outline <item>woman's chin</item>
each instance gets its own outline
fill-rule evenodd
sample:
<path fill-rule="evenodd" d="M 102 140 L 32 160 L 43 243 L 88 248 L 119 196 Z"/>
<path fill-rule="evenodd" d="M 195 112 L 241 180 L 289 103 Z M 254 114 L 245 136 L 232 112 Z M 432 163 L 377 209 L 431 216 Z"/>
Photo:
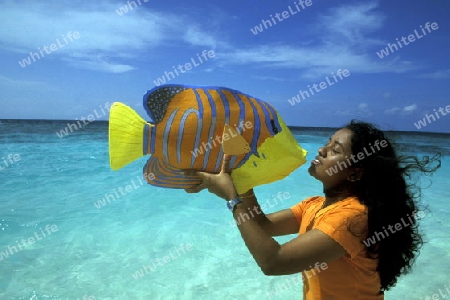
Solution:
<path fill-rule="evenodd" d="M 308 167 L 308 172 L 310 175 L 311 176 L 317 179 L 316 174 L 317 176 L 316 168 L 315 166 L 311 164 L 309 168 Z"/>

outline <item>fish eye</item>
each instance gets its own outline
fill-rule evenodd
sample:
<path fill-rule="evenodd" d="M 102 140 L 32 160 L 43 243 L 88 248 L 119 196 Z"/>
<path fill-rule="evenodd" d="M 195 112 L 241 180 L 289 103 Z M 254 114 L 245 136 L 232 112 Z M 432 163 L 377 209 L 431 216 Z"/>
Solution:
<path fill-rule="evenodd" d="M 278 133 L 278 129 L 276 127 L 275 123 L 273 119 L 270 120 L 270 121 L 272 128 L 273 132 L 276 134 Z"/>

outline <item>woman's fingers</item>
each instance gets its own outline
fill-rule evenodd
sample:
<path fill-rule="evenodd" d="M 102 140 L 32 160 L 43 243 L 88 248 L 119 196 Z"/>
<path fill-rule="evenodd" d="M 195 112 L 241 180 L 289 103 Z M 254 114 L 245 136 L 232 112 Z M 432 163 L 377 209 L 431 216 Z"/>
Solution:
<path fill-rule="evenodd" d="M 208 187 L 207 180 L 207 173 L 194 170 L 184 170 L 184 175 L 187 176 L 193 177 L 197 177 L 203 181 L 199 184 L 190 188 L 184 190 L 188 193 L 197 193 Z"/>
<path fill-rule="evenodd" d="M 194 186 L 190 188 L 184 190 L 188 193 L 197 193 L 201 191 L 206 188 L 208 188 L 206 183 L 204 182 L 201 183 L 201 184 Z"/>
<path fill-rule="evenodd" d="M 230 163 L 231 155 L 224 155 L 222 165 L 221 172 L 218 174 L 213 174 L 192 170 L 184 170 L 184 174 L 187 176 L 193 176 L 198 178 L 203 181 L 199 184 L 184 190 L 188 193 L 197 193 L 205 189 L 214 194 L 220 197 L 225 199 L 229 198 L 236 193 L 231 189 L 234 189 L 233 183 L 229 174 L 230 170 Z"/>
<path fill-rule="evenodd" d="M 186 170 L 182 170 L 182 173 L 186 176 L 199 176 L 197 175 L 198 171 L 197 170 L 189 169 L 184 169 Z"/>
<path fill-rule="evenodd" d="M 185 169 L 187 170 L 183 170 L 183 174 L 186 176 L 195 177 L 199 177 L 203 180 L 208 177 L 209 173 L 204 172 L 190 169 Z"/>

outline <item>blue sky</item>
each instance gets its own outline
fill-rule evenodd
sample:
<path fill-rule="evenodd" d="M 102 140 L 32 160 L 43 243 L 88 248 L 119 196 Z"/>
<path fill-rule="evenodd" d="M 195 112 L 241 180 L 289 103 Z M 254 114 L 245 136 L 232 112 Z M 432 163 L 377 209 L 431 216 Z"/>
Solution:
<path fill-rule="evenodd" d="M 197 85 L 209 85 L 230 87 L 267 101 L 277 109 L 289 126 L 339 127 L 354 117 L 376 123 L 385 129 L 411 131 L 450 132 L 450 117 L 438 112 L 440 118 L 425 120 L 425 114 L 435 114 L 433 110 L 450 105 L 450 55 L 450 2 L 445 0 L 347 1 L 338 2 L 311 0 L 310 6 L 301 7 L 297 1 L 199 1 L 135 1 L 138 6 L 121 15 L 115 11 L 127 5 L 127 1 L 61 1 L 3 1 L 0 5 L 0 80 L 1 100 L 0 119 L 73 119 L 85 117 L 108 102 L 120 101 L 132 106 L 143 116 L 142 97 L 165 72 L 173 71 L 173 66 L 184 65 L 194 60 L 198 65 L 167 82 Z M 332 78 L 340 70 L 348 70 L 350 76 L 338 80 L 292 106 L 288 100 L 311 87 Z M 377 53 L 404 37 L 414 34 L 415 29 L 421 37 L 381 58 Z M 260 32 L 256 35 L 250 30 L 284 10 L 287 17 Z M 30 52 L 42 50 L 45 45 L 48 52 L 23 67 L 17 62 L 29 58 Z M 436 22 L 438 28 L 424 35 L 420 29 L 428 22 Z M 205 51 L 213 51 L 214 56 L 200 64 L 197 55 Z M 419 128 L 413 125 L 422 119 L 426 125 Z M 78 38 L 68 39 L 69 32 L 79 34 Z"/>

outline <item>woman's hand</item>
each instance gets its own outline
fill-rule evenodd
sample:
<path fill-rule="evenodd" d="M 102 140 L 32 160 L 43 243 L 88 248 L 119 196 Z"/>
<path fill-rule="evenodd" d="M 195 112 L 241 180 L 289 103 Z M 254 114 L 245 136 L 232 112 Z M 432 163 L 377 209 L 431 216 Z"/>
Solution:
<path fill-rule="evenodd" d="M 230 155 L 224 155 L 223 160 L 221 171 L 219 174 L 213 174 L 204 172 L 188 170 L 184 173 L 189 176 L 195 176 L 200 177 L 203 181 L 202 183 L 194 187 L 184 190 L 188 193 L 197 193 L 204 189 L 208 189 L 208 191 L 226 200 L 231 200 L 237 196 L 237 192 L 229 172 Z"/>

